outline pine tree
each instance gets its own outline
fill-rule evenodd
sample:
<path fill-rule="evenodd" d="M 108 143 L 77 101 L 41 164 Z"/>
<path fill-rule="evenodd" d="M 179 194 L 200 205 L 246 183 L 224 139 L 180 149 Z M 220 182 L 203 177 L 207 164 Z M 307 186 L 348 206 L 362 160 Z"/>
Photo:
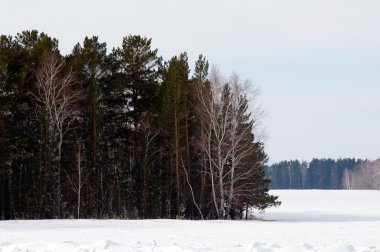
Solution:
<path fill-rule="evenodd" d="M 85 89 L 85 96 L 82 115 L 83 119 L 81 136 L 84 137 L 86 149 L 84 154 L 87 156 L 90 162 L 84 164 L 91 177 L 92 183 L 88 183 L 88 191 L 92 193 L 87 197 L 91 198 L 89 204 L 94 207 L 93 211 L 96 216 L 101 216 L 105 210 L 104 188 L 102 185 L 104 177 L 103 165 L 98 165 L 100 155 L 105 155 L 98 150 L 99 138 L 101 135 L 100 125 L 102 114 L 100 85 L 110 73 L 108 65 L 109 61 L 107 53 L 106 43 L 99 43 L 97 35 L 90 38 L 85 37 L 83 46 L 78 43 L 74 48 L 72 53 L 69 57 L 70 64 L 74 69 L 77 75 L 77 78 L 81 80 L 83 88 Z"/>
<path fill-rule="evenodd" d="M 118 101 L 124 111 L 122 112 L 124 120 L 127 122 L 124 132 L 127 138 L 127 145 L 128 165 L 124 173 L 127 198 L 129 212 L 136 212 L 140 217 L 144 217 L 144 212 L 146 200 L 144 196 L 145 186 L 147 185 L 144 167 L 144 158 L 142 159 L 141 151 L 142 145 L 141 140 L 143 139 L 140 120 L 148 113 L 157 111 L 158 73 L 158 68 L 160 60 L 157 55 L 157 49 L 151 49 L 151 39 L 139 36 L 131 36 L 124 37 L 121 48 L 117 48 L 113 53 L 113 58 L 115 66 L 115 79 L 117 86 L 119 96 Z"/>
<path fill-rule="evenodd" d="M 182 53 L 179 57 L 175 56 L 168 62 L 167 62 L 162 74 L 163 78 L 161 93 L 161 108 L 162 132 L 167 140 L 166 144 L 168 159 L 168 167 L 171 169 L 167 171 L 170 186 L 167 191 L 169 192 L 167 201 L 170 206 L 170 216 L 174 217 L 185 213 L 179 209 L 184 207 L 184 184 L 185 182 L 182 177 L 182 173 L 183 165 L 188 170 L 189 158 L 189 133 L 188 135 L 189 126 L 188 119 L 190 115 L 189 96 L 191 89 L 189 77 L 189 71 L 187 53 Z M 171 177 L 174 179 L 170 181 Z"/>
<path fill-rule="evenodd" d="M 6 163 L 11 175 L 7 181 L 7 189 L 9 193 L 6 198 L 9 199 L 9 205 L 5 204 L 13 212 L 6 215 L 13 216 L 22 217 L 34 215 L 40 215 L 41 197 L 47 193 L 41 185 L 43 184 L 42 173 L 43 157 L 40 151 L 40 128 L 41 124 L 35 119 L 35 108 L 31 94 L 34 89 L 35 77 L 35 71 L 43 54 L 49 50 L 57 50 L 58 41 L 49 37 L 45 34 L 34 30 L 21 32 L 15 38 L 2 36 L 1 54 L 4 58 L 6 73 L 5 81 L 3 82 L 9 101 L 7 105 L 8 111 L 1 120 L 4 124 L 4 134 L 7 135 L 8 149 L 10 154 Z"/>

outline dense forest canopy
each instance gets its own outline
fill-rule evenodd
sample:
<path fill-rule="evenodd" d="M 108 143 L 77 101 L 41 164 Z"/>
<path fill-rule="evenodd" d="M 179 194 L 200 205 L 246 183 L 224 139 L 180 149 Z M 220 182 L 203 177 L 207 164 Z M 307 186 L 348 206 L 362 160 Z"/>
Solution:
<path fill-rule="evenodd" d="M 284 161 L 270 165 L 265 168 L 267 178 L 271 180 L 270 188 L 275 189 L 373 189 L 380 190 L 380 159 L 374 161 L 349 158 L 335 160 L 331 159 L 314 159 L 310 162 L 300 161 L 296 160 Z"/>
<path fill-rule="evenodd" d="M 264 164 L 267 160 L 263 145 L 254 129 L 258 119 L 248 111 L 247 91 L 243 87 L 243 82 L 236 73 L 227 79 L 215 69 L 209 69 L 209 64 L 205 57 L 200 55 L 191 74 L 188 57 L 185 52 L 165 61 L 151 45 L 151 39 L 135 35 L 124 36 L 121 46 L 108 51 L 106 43 L 99 41 L 97 36 L 86 37 L 82 43 L 77 43 L 69 55 L 61 55 L 58 48 L 58 40 L 36 30 L 19 32 L 16 36 L 1 35 L 0 40 L 0 219 L 25 218 L 181 218 L 204 219 L 241 217 L 245 208 L 254 207 L 261 210 L 279 204 L 276 197 L 268 194 L 269 180 L 265 178 Z"/>

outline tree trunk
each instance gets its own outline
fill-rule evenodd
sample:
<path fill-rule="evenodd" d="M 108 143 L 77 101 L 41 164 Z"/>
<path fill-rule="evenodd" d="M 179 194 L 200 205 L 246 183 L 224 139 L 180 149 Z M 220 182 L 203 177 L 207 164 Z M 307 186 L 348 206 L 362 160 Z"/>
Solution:
<path fill-rule="evenodd" d="M 220 210 L 218 218 L 222 220 L 225 216 L 225 212 L 224 208 L 225 202 L 224 188 L 223 175 L 223 171 L 224 165 L 222 161 L 221 152 L 221 147 L 219 144 L 218 149 L 218 168 L 217 166 L 218 172 L 219 185 L 220 201 Z"/>
<path fill-rule="evenodd" d="M 57 176 L 56 186 L 57 186 L 56 190 L 57 196 L 56 194 L 57 206 L 57 217 L 59 218 L 61 214 L 61 158 L 63 139 L 63 135 L 61 130 L 59 134 L 58 148 L 58 152 L 56 160 L 57 170 L 56 178 Z"/>
<path fill-rule="evenodd" d="M 199 203 L 201 210 L 203 207 L 204 202 L 205 186 L 205 162 L 206 162 L 204 157 L 202 161 L 200 164 L 200 170 L 201 168 L 200 175 L 200 205 Z"/>
<path fill-rule="evenodd" d="M 216 191 L 214 177 L 214 173 L 212 161 L 211 153 L 211 128 L 209 128 L 208 143 L 208 154 L 209 162 L 209 169 L 211 181 L 212 195 L 213 200 L 215 209 L 218 217 L 220 216 L 218 204 L 217 205 Z"/>
<path fill-rule="evenodd" d="M 96 112 L 95 95 L 93 95 L 92 100 L 92 128 L 92 162 L 93 178 L 94 188 L 95 194 L 94 192 L 95 202 L 94 201 L 97 215 L 99 216 L 100 212 L 99 203 L 100 202 L 99 195 L 99 181 L 96 161 L 97 151 L 97 137 L 96 116 Z M 94 85 L 94 81 L 92 84 Z"/>
<path fill-rule="evenodd" d="M 177 199 L 177 212 L 180 202 L 180 183 L 179 164 L 179 130 L 178 126 L 177 107 L 177 99 L 176 94 L 177 96 L 177 92 L 175 89 L 174 102 L 174 113 L 175 141 L 175 167 L 176 179 Z"/>
<path fill-rule="evenodd" d="M 12 195 L 12 169 L 11 167 L 13 166 L 10 165 L 7 170 L 7 172 L 6 176 L 4 180 L 4 219 L 7 220 L 13 219 L 13 213 L 12 209 L 13 204 Z"/>
<path fill-rule="evenodd" d="M 82 180 L 82 176 L 81 159 L 81 151 L 80 144 L 78 144 L 77 164 L 78 177 L 78 181 L 77 204 L 77 219 L 81 218 L 80 217 L 80 213 L 81 197 Z"/>
<path fill-rule="evenodd" d="M 147 173 L 148 159 L 149 141 L 149 137 L 148 135 L 144 136 L 146 137 L 145 142 L 146 140 L 142 164 L 143 174 L 143 205 L 142 210 L 143 208 L 144 213 L 142 213 L 143 217 L 146 217 L 146 215 L 148 192 L 147 177 L 148 177 Z"/>
<path fill-rule="evenodd" d="M 187 164 L 187 168 L 190 169 L 190 155 L 189 140 L 189 136 L 188 123 L 188 119 L 186 116 L 185 121 L 185 130 L 186 146 L 186 156 Z M 189 181 L 191 184 L 191 177 L 189 174 Z M 191 175 L 190 171 L 189 172 Z"/>
<path fill-rule="evenodd" d="M 235 165 L 234 151 L 231 156 L 232 156 L 231 165 L 230 183 L 229 194 L 227 208 L 226 215 L 228 216 L 231 209 L 234 196 L 234 192 L 235 170 Z"/>

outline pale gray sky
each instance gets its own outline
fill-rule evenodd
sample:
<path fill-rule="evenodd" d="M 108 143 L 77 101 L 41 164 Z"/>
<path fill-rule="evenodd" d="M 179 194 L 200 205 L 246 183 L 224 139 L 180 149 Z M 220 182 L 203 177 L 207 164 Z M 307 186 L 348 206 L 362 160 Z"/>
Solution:
<path fill-rule="evenodd" d="M 236 70 L 243 78 L 248 78 L 261 87 L 261 100 L 268 113 L 265 123 L 270 134 L 265 146 L 271 162 L 287 159 L 297 159 L 353 157 L 374 159 L 380 156 L 380 0 L 260 0 L 197 0 L 189 1 L 167 0 L 154 1 L 142 0 L 85 0 L 0 0 L 0 33 L 10 35 L 28 29 L 37 29 L 59 39 L 61 53 L 68 53 L 77 42 L 82 42 L 85 36 L 98 35 L 100 40 L 107 42 L 110 48 L 121 45 L 122 37 L 131 34 L 139 34 L 153 38 L 153 45 L 165 59 L 187 50 L 191 64 L 201 52 L 226 75 Z"/>

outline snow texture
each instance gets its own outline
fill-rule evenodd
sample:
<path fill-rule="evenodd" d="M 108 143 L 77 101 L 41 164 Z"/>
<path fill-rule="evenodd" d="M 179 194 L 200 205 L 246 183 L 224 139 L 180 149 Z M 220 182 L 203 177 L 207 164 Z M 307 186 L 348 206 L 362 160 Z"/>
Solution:
<path fill-rule="evenodd" d="M 278 251 L 287 252 L 380 252 L 380 191 L 331 191 L 309 190 L 271 190 L 272 194 L 279 195 L 283 205 L 277 208 L 269 209 L 263 214 L 258 214 L 261 220 L 251 221 L 218 221 L 154 220 L 28 220 L 0 221 L 0 252 L 43 251 L 75 251 L 88 252 L 111 251 L 115 252 L 122 251 L 151 251 L 188 252 L 193 251 L 274 252 Z"/>

